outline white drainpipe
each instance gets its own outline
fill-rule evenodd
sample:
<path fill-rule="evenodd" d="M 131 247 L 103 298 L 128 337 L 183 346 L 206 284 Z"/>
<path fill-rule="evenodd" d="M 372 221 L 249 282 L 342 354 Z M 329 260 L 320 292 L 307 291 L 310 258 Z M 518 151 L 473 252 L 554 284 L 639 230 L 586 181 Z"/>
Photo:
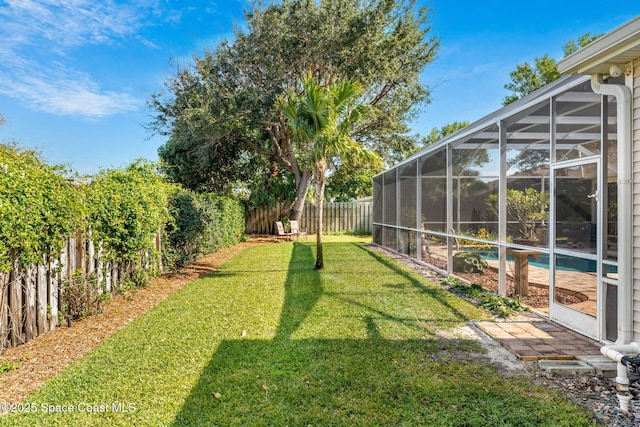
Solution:
<path fill-rule="evenodd" d="M 632 264 L 633 260 L 632 177 L 632 109 L 631 105 L 632 93 L 626 85 L 604 84 L 602 74 L 596 74 L 591 76 L 591 85 L 594 92 L 602 95 L 615 96 L 617 103 L 617 142 L 618 194 L 617 198 L 618 208 L 618 318 L 618 334 L 616 343 L 601 348 L 601 353 L 610 359 L 617 362 L 617 373 L 616 382 L 618 400 L 622 411 L 628 412 L 631 396 L 629 392 L 629 382 L 627 368 L 620 362 L 625 355 L 637 355 L 640 351 L 640 344 L 631 341 L 633 332 L 632 316 L 633 298 L 633 273 Z M 605 132 L 607 125 L 605 121 Z"/>
<path fill-rule="evenodd" d="M 623 412 L 627 413 L 629 409 L 629 403 L 631 399 L 631 396 L 629 392 L 629 386 L 630 382 L 628 378 L 628 374 L 627 367 L 622 362 L 622 357 L 630 355 L 637 355 L 640 351 L 640 344 L 634 342 L 627 344 L 614 344 L 601 347 L 601 353 L 610 359 L 617 362 L 617 370 L 616 383 L 617 395 L 620 407 Z"/>
<path fill-rule="evenodd" d="M 617 142 L 618 194 L 617 198 L 618 210 L 618 333 L 616 344 L 622 344 L 629 343 L 632 338 L 632 308 L 633 292 L 632 267 L 633 255 L 632 190 L 632 160 L 631 121 L 632 113 L 631 104 L 632 94 L 630 89 L 624 85 L 610 84 L 603 84 L 602 74 L 592 75 L 591 84 L 593 91 L 597 94 L 615 96 L 617 103 Z"/>

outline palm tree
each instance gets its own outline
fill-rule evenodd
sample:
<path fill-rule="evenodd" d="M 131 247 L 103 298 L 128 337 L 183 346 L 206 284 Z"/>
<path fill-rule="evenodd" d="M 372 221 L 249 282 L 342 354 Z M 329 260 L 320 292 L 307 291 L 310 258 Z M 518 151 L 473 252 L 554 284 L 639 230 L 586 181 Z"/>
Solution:
<path fill-rule="evenodd" d="M 323 86 L 314 80 L 313 74 L 309 73 L 302 80 L 302 92 L 298 94 L 288 91 L 286 98 L 280 99 L 280 109 L 288 121 L 296 142 L 303 149 L 297 152 L 308 152 L 306 160 L 312 163 L 317 209 L 317 253 L 315 270 L 324 269 L 322 246 L 322 206 L 328 170 L 333 162 L 340 161 L 359 162 L 363 161 L 380 162 L 380 158 L 374 153 L 368 150 L 351 136 L 358 127 L 370 117 L 373 110 L 372 106 L 356 102 L 362 92 L 361 85 L 356 81 L 341 80 L 336 83 Z"/>

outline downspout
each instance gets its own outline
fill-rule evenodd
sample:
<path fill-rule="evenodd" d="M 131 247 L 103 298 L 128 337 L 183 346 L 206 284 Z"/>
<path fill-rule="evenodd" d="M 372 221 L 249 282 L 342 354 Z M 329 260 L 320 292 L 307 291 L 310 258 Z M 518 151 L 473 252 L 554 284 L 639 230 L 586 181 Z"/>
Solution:
<path fill-rule="evenodd" d="M 640 354 L 640 344 L 631 341 L 632 337 L 632 303 L 633 299 L 632 252 L 633 248 L 632 237 L 633 233 L 632 212 L 632 147 L 631 128 L 632 110 L 631 106 L 632 92 L 626 85 L 604 84 L 602 74 L 593 74 L 591 78 L 591 85 L 594 92 L 601 95 L 614 96 L 617 102 L 617 142 L 618 194 L 617 198 L 618 208 L 618 292 L 617 296 L 618 304 L 618 333 L 616 344 L 601 347 L 601 353 L 608 358 L 617 362 L 616 390 L 620 408 L 626 414 L 629 410 L 629 404 L 630 398 L 628 373 L 631 367 L 637 367 L 633 363 L 629 364 L 629 354 Z M 608 123 L 604 123 L 605 131 Z"/>
<path fill-rule="evenodd" d="M 618 193 L 617 197 L 618 211 L 618 313 L 618 334 L 616 344 L 626 344 L 631 342 L 633 329 L 632 324 L 633 279 L 632 272 L 633 253 L 632 192 L 632 150 L 631 125 L 632 111 L 631 104 L 632 94 L 630 89 L 625 85 L 611 84 L 604 84 L 602 74 L 593 74 L 591 78 L 591 87 L 596 94 L 614 96 L 617 103 L 617 157 L 618 179 L 617 183 Z"/>

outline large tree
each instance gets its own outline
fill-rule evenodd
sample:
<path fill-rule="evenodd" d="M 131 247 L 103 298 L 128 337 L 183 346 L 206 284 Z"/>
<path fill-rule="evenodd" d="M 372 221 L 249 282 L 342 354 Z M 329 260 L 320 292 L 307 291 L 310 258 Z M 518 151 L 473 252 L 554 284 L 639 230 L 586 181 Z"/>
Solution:
<path fill-rule="evenodd" d="M 504 86 L 504 88 L 514 93 L 506 96 L 503 100 L 503 105 L 507 105 L 558 79 L 561 75 L 558 69 L 556 60 L 546 54 L 541 57 L 535 57 L 533 66 L 527 62 L 517 65 L 515 70 L 510 73 L 511 81 Z M 564 45 L 563 50 L 565 57 L 573 53 L 603 35 L 587 33 L 573 40 L 570 40 Z"/>
<path fill-rule="evenodd" d="M 150 104 L 157 114 L 149 128 L 170 136 L 171 152 L 183 152 L 186 160 L 201 150 L 219 151 L 230 154 L 225 164 L 246 168 L 243 162 L 257 155 L 293 175 L 296 188 L 296 197 L 292 212 L 292 218 L 300 218 L 314 169 L 304 149 L 291 140 L 291 131 L 282 112 L 276 107 L 276 99 L 288 91 L 301 93 L 300 78 L 309 70 L 320 85 L 330 85 L 342 79 L 359 80 L 363 89 L 358 102 L 375 106 L 375 115 L 353 135 L 353 139 L 384 156 L 403 154 L 415 148 L 415 139 L 408 135 L 408 124 L 415 116 L 418 104 L 429 102 L 429 90 L 420 81 L 420 74 L 433 58 L 439 45 L 437 39 L 428 37 L 430 30 L 427 9 L 416 9 L 415 0 L 281 0 L 265 6 L 259 5 L 246 14 L 246 30 L 237 30 L 234 39 L 225 41 L 194 59 L 190 66 L 179 71 L 166 82 L 167 93 L 154 96 Z M 213 166 L 204 162 L 195 168 L 183 168 L 188 177 L 174 176 L 179 181 L 188 181 L 192 178 L 211 180 L 208 174 Z M 162 148 L 161 155 L 173 168 L 171 156 L 165 156 Z"/>
<path fill-rule="evenodd" d="M 421 144 L 423 148 L 439 141 L 443 138 L 459 130 L 464 128 L 469 125 L 469 121 L 455 121 L 438 128 L 433 128 L 427 136 L 422 139 Z"/>
<path fill-rule="evenodd" d="M 354 164 L 340 160 L 334 163 L 332 173 L 327 179 L 326 192 L 327 199 L 337 202 L 347 202 L 372 195 L 372 177 L 376 174 L 384 170 L 384 165 L 360 164 Z"/>
<path fill-rule="evenodd" d="M 360 83 L 343 80 L 322 87 L 310 72 L 302 81 L 302 93 L 289 92 L 280 102 L 280 108 L 287 120 L 294 141 L 308 153 L 313 169 L 313 176 L 315 185 L 317 250 L 315 270 L 324 269 L 322 233 L 323 229 L 322 207 L 324 200 L 324 193 L 329 165 L 340 158 L 356 164 L 361 160 L 370 164 L 381 160 L 374 152 L 366 150 L 362 144 L 352 138 L 361 126 L 366 124 L 369 119 L 374 117 L 375 110 L 368 104 L 357 103 L 362 91 Z"/>

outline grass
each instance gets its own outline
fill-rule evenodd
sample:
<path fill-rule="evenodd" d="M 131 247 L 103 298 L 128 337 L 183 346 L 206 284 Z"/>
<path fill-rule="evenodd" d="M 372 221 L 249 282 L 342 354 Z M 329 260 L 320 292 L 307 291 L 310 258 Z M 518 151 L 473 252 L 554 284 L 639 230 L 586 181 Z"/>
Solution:
<path fill-rule="evenodd" d="M 0 359 L 0 375 L 11 371 L 20 368 L 22 361 L 20 360 L 14 363 L 7 360 L 2 359 L 1 361 Z"/>
<path fill-rule="evenodd" d="M 584 413 L 557 393 L 542 390 L 521 379 L 504 379 L 487 364 L 468 356 L 482 350 L 476 341 L 441 338 L 442 331 L 451 331 L 469 319 L 488 318 L 486 312 L 415 275 L 407 269 L 360 246 L 353 239 L 335 238 L 325 243 L 325 271 L 313 271 L 315 242 L 290 242 L 250 247 L 212 275 L 191 283 L 46 384 L 26 401 L 35 412 L 0 417 L 0 425 L 27 425 L 308 426 L 416 426 L 575 426 L 594 425 Z M 54 412 L 69 407 L 74 412 Z"/>

